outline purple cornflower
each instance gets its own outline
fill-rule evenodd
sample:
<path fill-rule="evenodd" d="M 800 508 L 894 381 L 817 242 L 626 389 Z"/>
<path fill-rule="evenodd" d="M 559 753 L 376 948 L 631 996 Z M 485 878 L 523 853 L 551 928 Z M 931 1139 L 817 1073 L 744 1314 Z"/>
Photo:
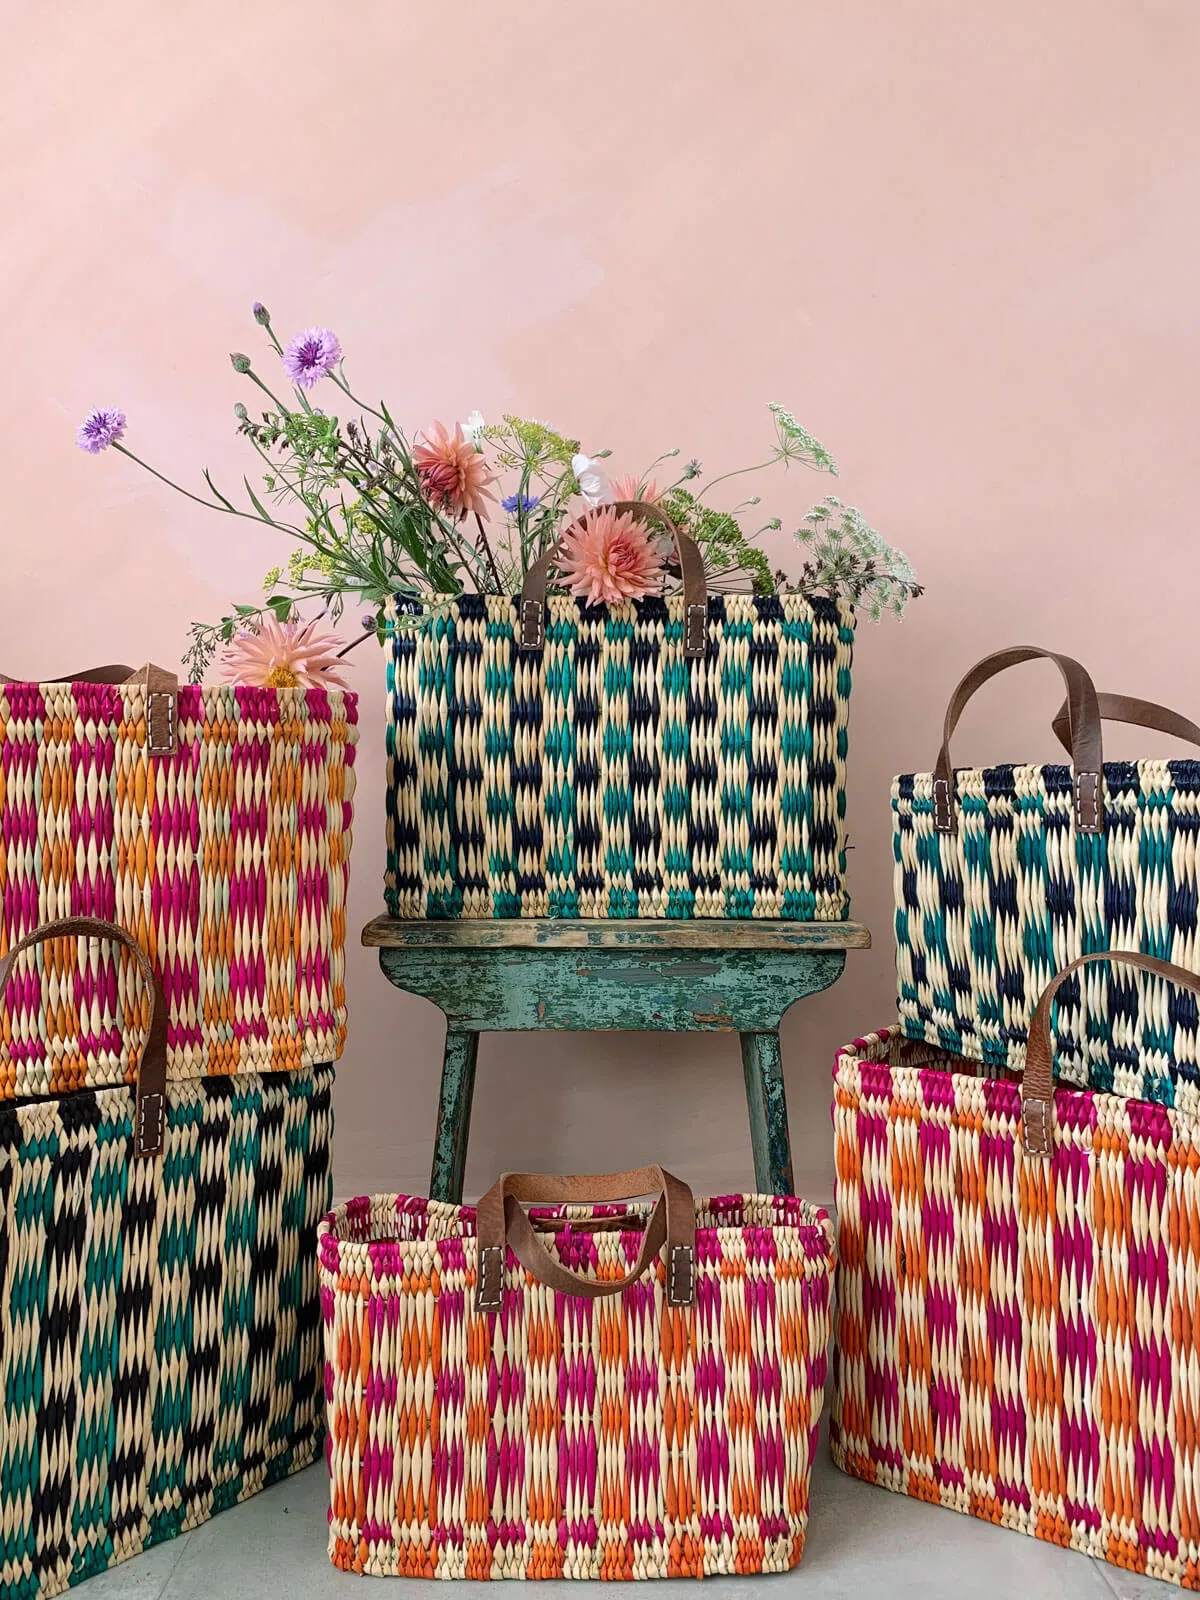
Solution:
<path fill-rule="evenodd" d="M 502 509 L 508 513 L 523 513 L 527 514 L 535 509 L 540 503 L 540 497 L 521 494 L 513 494 L 504 498 L 501 502 Z"/>
<path fill-rule="evenodd" d="M 313 326 L 291 340 L 283 354 L 283 364 L 290 380 L 301 389 L 311 389 L 342 360 L 342 350 L 337 336 L 330 330 Z"/>
<path fill-rule="evenodd" d="M 91 410 L 77 430 L 78 447 L 89 453 L 99 453 L 118 441 L 123 437 L 126 425 L 126 415 L 118 408 L 99 408 Z"/>

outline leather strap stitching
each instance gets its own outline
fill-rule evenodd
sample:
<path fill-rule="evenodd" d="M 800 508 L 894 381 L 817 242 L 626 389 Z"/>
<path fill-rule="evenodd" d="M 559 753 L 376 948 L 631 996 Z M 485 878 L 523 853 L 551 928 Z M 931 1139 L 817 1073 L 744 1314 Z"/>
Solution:
<path fill-rule="evenodd" d="M 503 1251 L 502 1247 L 480 1246 L 478 1253 L 476 1300 L 476 1309 L 480 1311 L 492 1311 L 501 1309 L 503 1285 Z"/>
<path fill-rule="evenodd" d="M 694 1248 L 688 1245 L 678 1244 L 671 1248 L 671 1263 L 668 1286 L 668 1300 L 672 1306 L 686 1306 L 692 1304 L 694 1297 Z M 686 1275 L 684 1285 L 680 1287 L 679 1278 L 681 1268 Z"/>
<path fill-rule="evenodd" d="M 1074 791 L 1076 827 L 1078 831 L 1088 833 L 1100 831 L 1102 825 L 1100 799 L 1100 773 L 1093 771 L 1080 771 L 1075 774 Z"/>
<path fill-rule="evenodd" d="M 948 833 L 953 831 L 953 807 L 950 782 L 944 778 L 935 776 L 933 781 L 934 825 L 936 831 Z"/>

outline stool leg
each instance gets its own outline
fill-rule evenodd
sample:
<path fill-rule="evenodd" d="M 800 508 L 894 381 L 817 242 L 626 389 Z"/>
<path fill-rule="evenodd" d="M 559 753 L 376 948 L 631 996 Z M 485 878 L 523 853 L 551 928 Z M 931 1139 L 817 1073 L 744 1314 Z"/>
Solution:
<path fill-rule="evenodd" d="M 765 1032 L 742 1032 L 740 1036 L 756 1183 L 759 1192 L 786 1195 L 794 1194 L 793 1173 L 784 1082 L 782 1072 L 779 1031 Z"/>
<path fill-rule="evenodd" d="M 445 1042 L 434 1153 L 430 1185 L 430 1198 L 461 1204 L 477 1060 L 478 1032 L 448 1030 Z"/>

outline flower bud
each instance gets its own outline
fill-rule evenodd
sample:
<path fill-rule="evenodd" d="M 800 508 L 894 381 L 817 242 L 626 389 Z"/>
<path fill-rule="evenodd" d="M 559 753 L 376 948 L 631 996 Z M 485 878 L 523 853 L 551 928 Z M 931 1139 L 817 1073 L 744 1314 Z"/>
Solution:
<path fill-rule="evenodd" d="M 240 402 L 235 404 L 234 408 L 234 413 L 238 420 L 244 422 L 248 420 L 248 413 L 246 407 Z"/>
<path fill-rule="evenodd" d="M 256 301 L 252 308 L 252 313 L 256 322 L 263 326 L 268 326 L 270 322 L 270 314 L 266 307 L 260 302 Z"/>
<path fill-rule="evenodd" d="M 245 374 L 250 372 L 252 363 L 250 358 L 245 354 L 237 352 L 232 352 L 230 356 L 231 363 L 235 371 L 241 374 Z"/>

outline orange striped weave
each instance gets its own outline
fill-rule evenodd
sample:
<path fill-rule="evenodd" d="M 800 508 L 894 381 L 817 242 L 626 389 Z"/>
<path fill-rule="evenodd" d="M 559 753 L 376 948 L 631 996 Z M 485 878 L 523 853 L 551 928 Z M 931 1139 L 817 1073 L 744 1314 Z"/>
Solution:
<path fill-rule="evenodd" d="M 894 1029 L 856 1041 L 838 1055 L 835 1077 L 836 1204 L 839 1228 L 831 1446 L 835 1462 L 850 1474 L 1192 1589 L 1200 1588 L 1200 1123 L 1159 1105 L 1063 1087 L 1055 1091 L 1053 1159 L 1027 1158 L 1021 1145 L 1019 1084 L 977 1076 L 979 1065 L 904 1038 Z"/>

